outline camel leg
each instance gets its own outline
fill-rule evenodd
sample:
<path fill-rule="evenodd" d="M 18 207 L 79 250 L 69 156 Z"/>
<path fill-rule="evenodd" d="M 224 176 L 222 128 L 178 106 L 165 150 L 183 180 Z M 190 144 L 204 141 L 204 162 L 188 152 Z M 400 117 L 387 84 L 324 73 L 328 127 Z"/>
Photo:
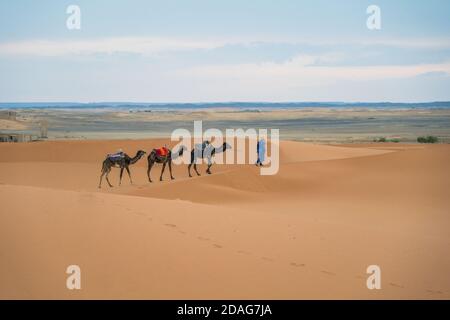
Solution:
<path fill-rule="evenodd" d="M 211 174 L 211 173 L 210 169 L 213 163 L 212 162 L 212 157 L 208 156 L 207 157 L 207 167 L 206 172 L 207 174 Z"/>
<path fill-rule="evenodd" d="M 101 188 L 102 181 L 103 177 L 106 173 L 108 171 L 108 167 L 106 163 L 106 161 L 104 161 L 102 165 L 101 174 L 98 188 Z"/>
<path fill-rule="evenodd" d="M 123 173 L 124 167 L 121 167 L 120 170 L 120 174 L 119 185 L 120 187 L 121 183 Z"/>
<path fill-rule="evenodd" d="M 151 177 L 151 169 L 154 163 L 153 161 L 149 161 L 148 163 L 148 167 L 147 172 L 149 182 L 152 182 Z"/>
<path fill-rule="evenodd" d="M 166 166 L 166 162 L 164 162 L 163 165 L 161 172 L 160 179 L 160 181 L 163 181 L 163 174 Z"/>
<path fill-rule="evenodd" d="M 191 172 L 191 168 L 192 164 L 191 162 L 188 166 L 188 171 L 189 177 L 192 177 Z"/>
<path fill-rule="evenodd" d="M 192 150 L 191 155 L 191 160 L 188 166 L 188 169 L 189 177 L 192 177 L 191 173 L 191 169 L 192 165 L 196 166 L 196 163 L 197 157 L 194 150 Z M 196 169 L 197 175 L 198 173 Z"/>
<path fill-rule="evenodd" d="M 132 183 L 133 185 L 133 183 L 130 172 L 128 165 L 127 167 L 125 167 L 129 177 L 131 185 Z"/>
<path fill-rule="evenodd" d="M 169 168 L 170 176 L 172 180 L 175 179 L 172 174 L 172 165 L 171 167 L 172 161 L 170 161 L 168 162 Z"/>
<path fill-rule="evenodd" d="M 196 163 L 194 163 L 194 169 L 198 176 L 200 176 L 200 174 L 197 169 Z"/>
<path fill-rule="evenodd" d="M 106 177 L 105 175 L 106 180 L 111 188 L 112 187 L 114 186 L 110 183 L 108 176 L 111 170 L 109 169 L 106 173 Z"/>
<path fill-rule="evenodd" d="M 105 174 L 105 173 L 102 169 L 102 172 L 100 178 L 99 184 L 98 188 L 101 188 L 102 180 L 102 179 Z"/>

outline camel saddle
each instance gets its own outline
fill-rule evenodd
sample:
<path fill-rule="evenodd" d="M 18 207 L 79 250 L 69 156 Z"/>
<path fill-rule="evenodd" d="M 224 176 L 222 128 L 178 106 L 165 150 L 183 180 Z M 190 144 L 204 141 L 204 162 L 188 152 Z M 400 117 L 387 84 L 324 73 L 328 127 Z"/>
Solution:
<path fill-rule="evenodd" d="M 122 152 L 117 152 L 119 153 L 109 154 L 107 156 L 108 158 L 113 161 L 117 161 L 123 159 L 124 157 L 124 153 Z"/>
<path fill-rule="evenodd" d="M 156 154 L 159 156 L 165 156 L 167 155 L 169 151 L 168 148 L 164 147 L 162 147 L 158 149 L 154 149 L 156 150 Z"/>

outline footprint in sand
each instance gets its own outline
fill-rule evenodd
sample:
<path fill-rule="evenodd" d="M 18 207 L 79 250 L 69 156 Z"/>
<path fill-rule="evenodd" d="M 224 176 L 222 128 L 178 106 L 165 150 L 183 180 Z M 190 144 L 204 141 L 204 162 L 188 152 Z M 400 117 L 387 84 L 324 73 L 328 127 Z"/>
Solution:
<path fill-rule="evenodd" d="M 202 241 L 210 241 L 210 239 L 205 237 L 199 236 L 196 238 Z"/>
<path fill-rule="evenodd" d="M 293 262 L 291 262 L 290 265 L 296 267 L 303 267 L 306 265 L 304 264 L 300 264 Z"/>
<path fill-rule="evenodd" d="M 250 255 L 251 253 L 246 251 L 240 250 L 238 251 L 237 252 L 237 253 L 246 255 Z"/>
<path fill-rule="evenodd" d="M 331 276 L 335 276 L 336 274 L 332 272 L 324 270 L 320 270 L 322 271 L 320 272 Z"/>
<path fill-rule="evenodd" d="M 425 291 L 432 294 L 443 294 L 443 292 L 441 291 L 427 290 Z"/>
<path fill-rule="evenodd" d="M 398 288 L 404 288 L 404 286 L 394 283 L 389 283 L 390 286 Z"/>
<path fill-rule="evenodd" d="M 222 248 L 224 247 L 218 244 L 214 244 L 212 245 L 216 248 Z"/>
<path fill-rule="evenodd" d="M 167 223 L 169 224 L 164 224 L 165 226 L 174 228 L 176 227 L 178 227 L 174 224 Z"/>
<path fill-rule="evenodd" d="M 261 259 L 266 261 L 273 262 L 274 260 L 272 258 L 266 257 L 261 257 Z"/>

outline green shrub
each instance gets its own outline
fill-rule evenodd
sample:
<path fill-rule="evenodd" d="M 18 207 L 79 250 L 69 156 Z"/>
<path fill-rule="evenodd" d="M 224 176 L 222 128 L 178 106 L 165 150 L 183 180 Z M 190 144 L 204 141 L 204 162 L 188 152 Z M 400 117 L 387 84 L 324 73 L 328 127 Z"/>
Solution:
<path fill-rule="evenodd" d="M 372 140 L 375 142 L 379 142 L 383 143 L 388 142 L 396 143 L 400 142 L 400 140 L 396 138 L 390 139 L 385 138 L 387 137 L 381 137 L 377 139 Z"/>
<path fill-rule="evenodd" d="M 421 136 L 417 138 L 417 142 L 422 143 L 436 143 L 438 142 L 438 138 L 434 136 Z"/>
<path fill-rule="evenodd" d="M 387 139 L 385 137 L 381 137 L 379 138 L 374 140 L 374 142 L 387 142 Z"/>

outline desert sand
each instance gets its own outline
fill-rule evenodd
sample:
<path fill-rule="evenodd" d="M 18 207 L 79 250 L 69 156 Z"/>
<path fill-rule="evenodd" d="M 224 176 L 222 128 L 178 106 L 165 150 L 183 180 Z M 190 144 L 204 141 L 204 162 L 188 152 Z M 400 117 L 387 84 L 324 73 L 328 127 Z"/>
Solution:
<path fill-rule="evenodd" d="M 163 182 L 158 181 L 161 165 L 154 166 L 152 185 L 146 179 L 146 157 L 131 167 L 134 184 L 124 175 L 122 186 L 118 186 L 118 168 L 110 176 L 115 188 L 97 188 L 101 165 L 105 155 L 120 148 L 133 156 L 138 149 L 150 150 L 169 142 L 161 139 L 143 140 L 54 141 L 14 144 L 0 144 L 0 298 L 57 299 L 101 298 L 176 299 L 412 299 L 450 299 L 450 214 L 450 168 L 450 145 L 382 144 L 322 145 L 288 141 L 281 142 L 280 172 L 273 176 L 261 176 L 255 165 L 213 165 L 213 175 L 205 175 L 205 165 L 200 165 L 201 177 L 188 178 L 186 165 L 174 166 L 175 180 L 169 181 L 168 171 Z M 81 290 L 67 290 L 65 269 L 73 263 L 81 267 Z M 370 265 L 380 265 L 382 289 L 368 291 L 366 268 Z"/>
<path fill-rule="evenodd" d="M 12 120 L 4 119 L 0 119 L 0 126 L 1 130 L 22 130 L 27 129 L 27 125 L 29 124 L 23 122 Z"/>

